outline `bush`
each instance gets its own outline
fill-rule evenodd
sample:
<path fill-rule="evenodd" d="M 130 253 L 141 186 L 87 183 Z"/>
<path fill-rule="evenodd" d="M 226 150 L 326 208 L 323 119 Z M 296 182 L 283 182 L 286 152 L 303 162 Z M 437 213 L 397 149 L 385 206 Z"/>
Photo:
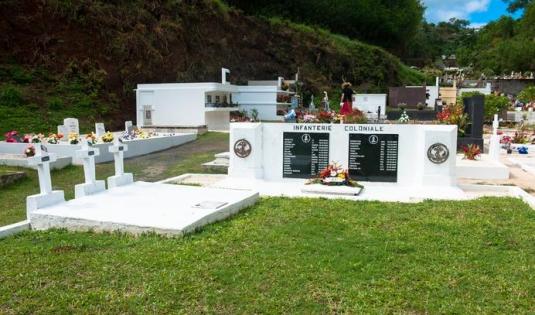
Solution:
<path fill-rule="evenodd" d="M 519 93 L 518 98 L 521 102 L 525 103 L 529 103 L 530 102 L 535 101 L 535 86 L 529 86 L 527 87 Z"/>
<path fill-rule="evenodd" d="M 55 111 L 64 109 L 64 103 L 62 99 L 58 97 L 53 97 L 47 101 L 47 103 L 49 110 L 51 110 Z"/>
<path fill-rule="evenodd" d="M 493 120 L 493 116 L 508 108 L 510 103 L 508 98 L 504 96 L 492 95 L 486 95 L 485 98 L 485 107 L 484 105 L 485 119 L 488 120 Z"/>
<path fill-rule="evenodd" d="M 0 90 L 0 105 L 11 107 L 15 107 L 20 106 L 24 104 L 24 99 L 20 90 L 20 89 L 15 86 L 11 85 L 5 85 L 7 86 L 3 86 Z"/>

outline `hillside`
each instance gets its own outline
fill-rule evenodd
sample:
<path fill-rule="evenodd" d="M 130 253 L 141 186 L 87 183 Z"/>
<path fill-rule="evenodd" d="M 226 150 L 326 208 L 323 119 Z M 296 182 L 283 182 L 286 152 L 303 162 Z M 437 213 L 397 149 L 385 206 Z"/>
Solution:
<path fill-rule="evenodd" d="M 55 126 L 68 116 L 80 118 L 82 130 L 88 131 L 96 120 L 103 121 L 109 126 L 120 127 L 123 121 L 135 117 L 133 89 L 137 83 L 199 81 L 219 81 L 221 67 L 231 68 L 233 82 L 243 82 L 250 79 L 273 79 L 279 75 L 291 77 L 299 68 L 306 92 L 318 95 L 321 90 L 337 89 L 343 77 L 356 86 L 371 91 L 385 90 L 389 85 L 421 83 L 424 79 L 422 75 L 409 69 L 384 50 L 320 30 L 279 20 L 250 17 L 217 1 L 205 0 L 193 1 L 115 1 L 111 3 L 95 0 L 64 1 L 60 0 L 9 0 L 0 2 L 0 11 L 3 18 L 0 22 L 0 132 L 16 129 L 22 132 L 55 131 Z"/>

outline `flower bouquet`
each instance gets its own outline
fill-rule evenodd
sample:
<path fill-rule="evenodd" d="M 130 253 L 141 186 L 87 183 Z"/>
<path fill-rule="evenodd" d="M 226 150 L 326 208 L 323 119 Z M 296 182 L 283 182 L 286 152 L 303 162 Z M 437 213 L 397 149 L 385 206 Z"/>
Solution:
<path fill-rule="evenodd" d="M 78 144 L 79 142 L 79 135 L 76 133 L 69 133 L 68 140 L 70 145 L 71 144 Z"/>
<path fill-rule="evenodd" d="M 363 186 L 352 180 L 349 176 L 348 170 L 343 168 L 339 165 L 335 163 L 331 163 L 324 169 L 318 173 L 317 177 L 309 180 L 306 184 L 319 184 L 331 186 L 346 186 L 362 188 Z"/>
<path fill-rule="evenodd" d="M 102 141 L 102 142 L 107 143 L 113 142 L 114 138 L 113 134 L 112 133 L 108 131 L 109 132 L 107 132 L 101 137 Z"/>
<path fill-rule="evenodd" d="M 28 145 L 24 151 L 24 153 L 26 156 L 27 157 L 31 157 L 35 155 L 35 147 L 32 145 Z"/>
<path fill-rule="evenodd" d="M 402 124 L 406 124 L 409 123 L 410 119 L 410 118 L 405 109 L 404 108 L 401 114 L 399 120 L 398 118 L 398 122 Z"/>
<path fill-rule="evenodd" d="M 475 144 L 464 145 L 463 148 L 464 158 L 470 160 L 475 160 L 479 158 L 481 154 L 481 150 L 479 146 Z"/>
<path fill-rule="evenodd" d="M 43 141 L 44 137 L 45 136 L 41 133 L 40 133 L 36 135 L 32 135 L 31 139 L 31 143 L 41 143 Z"/>
<path fill-rule="evenodd" d="M 5 140 L 8 143 L 15 143 L 19 142 L 18 132 L 14 130 L 13 130 L 4 134 Z"/>
<path fill-rule="evenodd" d="M 50 133 L 47 139 L 47 143 L 52 144 L 56 144 L 58 143 L 60 138 L 55 134 L 54 133 Z"/>
<path fill-rule="evenodd" d="M 95 133 L 93 132 L 90 133 L 86 135 L 86 139 L 90 145 L 93 145 L 97 143 L 97 138 Z"/>

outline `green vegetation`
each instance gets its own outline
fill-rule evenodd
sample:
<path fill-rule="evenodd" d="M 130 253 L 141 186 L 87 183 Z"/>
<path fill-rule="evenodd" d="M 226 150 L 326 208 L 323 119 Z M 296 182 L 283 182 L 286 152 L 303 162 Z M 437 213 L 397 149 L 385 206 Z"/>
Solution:
<path fill-rule="evenodd" d="M 535 312 L 535 234 L 535 212 L 518 199 L 492 198 L 459 202 L 429 202 L 407 204 L 314 199 L 266 198 L 230 220 L 208 226 L 198 233 L 182 238 L 164 238 L 152 235 L 133 237 L 116 234 L 70 233 L 59 231 L 25 233 L 0 241 L 0 313 L 220 313 L 293 313 L 314 314 L 337 313 L 393 313 L 526 314 Z"/>
<path fill-rule="evenodd" d="M 79 118 L 81 130 L 85 132 L 93 130 L 95 121 L 104 121 L 109 127 L 112 123 L 111 114 L 116 114 L 118 102 L 114 95 L 105 91 L 102 70 L 97 69 L 88 62 L 80 64 L 71 62 L 63 73 L 52 75 L 47 71 L 26 69 L 16 64 L 6 64 L 0 65 L 0 72 L 2 83 L 0 87 L 0 118 L 2 122 L 0 126 L 0 135 L 11 130 L 17 130 L 22 134 L 31 132 L 40 133 L 57 132 L 56 126 L 62 124 L 64 118 L 71 117 Z"/>
<path fill-rule="evenodd" d="M 335 33 L 341 34 L 386 48 L 393 51 L 405 48 L 407 43 L 415 34 L 422 20 L 423 8 L 420 2 L 415 0 L 339 0 L 335 1 L 323 0 L 306 1 L 302 0 L 293 1 L 275 0 L 227 0 L 228 3 L 241 9 L 250 14 L 289 19 L 295 22 L 319 26 L 330 30 Z"/>
<path fill-rule="evenodd" d="M 485 102 L 484 107 L 484 117 L 486 121 L 492 121 L 495 114 L 499 114 L 510 106 L 510 101 L 506 96 L 502 96 L 491 94 L 489 95 L 484 95 Z M 461 99 L 477 95 L 483 95 L 478 92 L 466 92 L 468 93 L 463 93 L 462 97 L 458 97 L 458 104 L 463 104 Z"/>
<path fill-rule="evenodd" d="M 382 49 L 316 28 L 263 18 L 249 17 L 227 6 L 222 0 L 182 1 L 97 1 L 31 0 L 26 2 L 14 1 L 0 1 L 0 12 L 6 21 L 0 25 L 0 43 L 7 43 L 0 52 L 0 133 L 13 129 L 23 132 L 53 132 L 64 117 L 75 117 L 80 119 L 82 131 L 89 131 L 97 120 L 104 122 L 108 128 L 120 128 L 125 120 L 132 120 L 135 115 L 133 90 L 138 83 L 157 82 L 219 82 L 221 66 L 232 68 L 232 82 L 243 83 L 248 80 L 274 78 L 279 75 L 292 79 L 299 70 L 306 97 L 328 91 L 336 91 L 344 78 L 353 82 L 355 87 L 369 91 L 384 91 L 388 86 L 406 84 L 421 84 L 425 79 L 421 74 L 402 65 L 398 59 Z M 51 25 L 41 37 L 27 31 L 37 25 Z M 30 14 L 27 7 L 39 7 L 41 14 Z M 397 13 L 386 18 L 393 23 L 400 23 Z M 406 34 L 409 26 L 405 24 L 399 36 Z M 399 5 L 417 0 L 399 0 Z M 403 20 L 404 12 L 399 11 L 399 19 Z"/>
<path fill-rule="evenodd" d="M 125 171 L 133 173 L 136 180 L 155 181 L 187 173 L 209 173 L 218 171 L 202 169 L 202 164 L 213 160 L 215 154 L 221 152 L 228 142 L 228 134 L 220 133 L 208 133 L 198 137 L 196 141 L 177 148 L 136 158 L 125 160 Z M 27 178 L 6 187 L 0 188 L 1 201 L 0 206 L 0 226 L 17 222 L 26 218 L 26 196 L 39 193 L 39 185 L 36 171 L 27 169 L 0 166 L 0 172 L 11 170 L 23 171 L 27 174 Z M 70 166 L 64 169 L 52 171 L 52 177 L 53 189 L 64 190 L 66 199 L 74 199 L 74 185 L 84 182 L 82 166 Z M 113 163 L 96 164 L 96 171 L 97 179 L 105 179 L 114 174 L 114 167 Z"/>
<path fill-rule="evenodd" d="M 518 98 L 520 101 L 525 103 L 534 102 L 535 100 L 535 86 L 529 86 L 527 87 L 519 93 Z"/>

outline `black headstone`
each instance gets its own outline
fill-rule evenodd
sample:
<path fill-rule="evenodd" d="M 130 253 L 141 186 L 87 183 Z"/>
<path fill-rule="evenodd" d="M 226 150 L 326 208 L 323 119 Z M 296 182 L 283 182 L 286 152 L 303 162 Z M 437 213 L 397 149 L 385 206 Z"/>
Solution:
<path fill-rule="evenodd" d="M 475 96 L 463 98 L 464 110 L 468 116 L 469 122 L 466 128 L 464 137 L 458 137 L 458 147 L 470 144 L 477 144 L 483 151 L 483 133 L 484 111 L 484 106 L 485 100 L 484 95 L 473 95 Z"/>
<path fill-rule="evenodd" d="M 329 163 L 329 133 L 317 133 L 295 132 L 284 132 L 283 137 L 283 178 L 303 178 L 307 179 L 317 175 L 317 173 L 327 167 Z"/>
<path fill-rule="evenodd" d="M 398 147 L 399 135 L 395 134 L 349 134 L 349 174 L 351 178 L 358 180 L 377 182 L 397 182 Z"/>

